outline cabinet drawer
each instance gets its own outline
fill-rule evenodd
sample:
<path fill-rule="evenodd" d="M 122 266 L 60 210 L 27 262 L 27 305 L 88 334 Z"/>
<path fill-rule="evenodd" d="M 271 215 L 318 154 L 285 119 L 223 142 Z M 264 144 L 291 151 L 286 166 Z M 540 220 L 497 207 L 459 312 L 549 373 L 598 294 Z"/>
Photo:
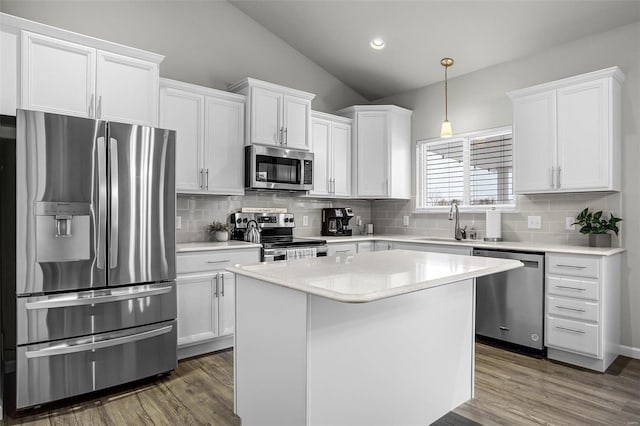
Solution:
<path fill-rule="evenodd" d="M 599 326 L 596 324 L 590 324 L 578 321 L 563 319 L 547 315 L 546 318 L 546 325 L 545 342 L 547 346 L 563 349 L 593 356 L 599 356 Z"/>
<path fill-rule="evenodd" d="M 248 250 L 226 250 L 206 252 L 195 254 L 189 254 L 179 253 L 177 256 L 177 273 L 180 274 L 225 269 L 230 266 L 236 264 L 256 263 L 260 261 L 260 257 L 259 248 Z"/>
<path fill-rule="evenodd" d="M 553 276 L 547 276 L 547 293 L 555 295 L 565 296 L 583 299 L 599 300 L 599 285 L 598 281 L 573 278 L 568 278 Z"/>
<path fill-rule="evenodd" d="M 586 277 L 599 278 L 599 263 L 600 258 L 594 257 L 563 255 L 550 254 L 547 258 L 547 272 L 553 274 L 557 274 L 581 277 Z"/>
<path fill-rule="evenodd" d="M 599 318 L 599 304 L 594 302 L 550 296 L 546 296 L 547 313 L 551 315 L 567 317 L 582 320 L 598 322 Z"/>

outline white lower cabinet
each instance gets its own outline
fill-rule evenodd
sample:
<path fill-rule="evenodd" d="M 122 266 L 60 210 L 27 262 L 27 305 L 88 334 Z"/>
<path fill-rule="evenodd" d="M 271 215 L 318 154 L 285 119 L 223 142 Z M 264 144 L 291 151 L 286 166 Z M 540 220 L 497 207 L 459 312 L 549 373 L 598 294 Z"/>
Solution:
<path fill-rule="evenodd" d="M 363 241 L 357 243 L 357 251 L 358 253 L 371 252 L 375 251 L 374 241 Z"/>
<path fill-rule="evenodd" d="M 328 249 L 327 254 L 328 256 L 347 255 L 355 255 L 358 251 L 358 247 L 356 241 L 351 243 L 328 243 Z"/>
<path fill-rule="evenodd" d="M 619 354 L 620 326 L 619 310 L 620 306 L 620 255 L 600 256 L 557 254 L 546 254 L 545 342 L 549 358 L 591 369 L 604 372 Z"/>
<path fill-rule="evenodd" d="M 178 358 L 180 359 L 226 348 L 233 346 L 233 337 L 235 318 L 235 274 L 224 269 L 233 264 L 255 263 L 260 261 L 259 248 L 252 248 L 192 253 L 178 253 L 177 258 L 178 275 L 176 280 L 177 284 L 178 314 Z"/>
<path fill-rule="evenodd" d="M 388 241 L 375 241 L 374 244 L 374 250 L 377 251 L 387 251 L 392 249 L 392 243 Z"/>

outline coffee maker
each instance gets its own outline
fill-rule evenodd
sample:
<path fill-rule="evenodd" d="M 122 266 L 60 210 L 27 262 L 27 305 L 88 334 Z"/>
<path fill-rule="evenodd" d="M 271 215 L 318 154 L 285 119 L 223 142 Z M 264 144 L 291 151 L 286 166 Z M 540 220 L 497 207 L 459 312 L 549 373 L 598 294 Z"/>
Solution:
<path fill-rule="evenodd" d="M 321 236 L 352 236 L 352 231 L 349 227 L 349 222 L 353 216 L 352 208 L 326 208 L 322 209 L 322 223 Z"/>

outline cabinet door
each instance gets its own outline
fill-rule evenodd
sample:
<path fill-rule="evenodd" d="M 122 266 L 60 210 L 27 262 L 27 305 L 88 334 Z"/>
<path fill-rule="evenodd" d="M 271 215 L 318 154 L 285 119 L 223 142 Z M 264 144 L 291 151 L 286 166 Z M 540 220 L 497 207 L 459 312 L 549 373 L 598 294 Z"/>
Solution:
<path fill-rule="evenodd" d="M 356 197 L 385 197 L 388 192 L 388 162 L 389 158 L 388 147 L 388 117 L 386 112 L 358 112 L 357 117 L 357 136 L 358 140 L 356 174 Z"/>
<path fill-rule="evenodd" d="M 521 97 L 513 100 L 514 165 L 514 187 L 516 193 L 541 192 L 548 192 L 555 191 L 556 173 L 556 95 L 555 91 L 544 92 L 544 93 Z"/>
<path fill-rule="evenodd" d="M 609 102 L 609 89 L 606 81 L 601 80 L 572 86 L 557 90 L 558 138 L 558 167 L 560 167 L 558 187 L 562 190 L 589 190 L 608 189 L 611 183 L 609 178 L 611 174 L 609 167 L 611 155 L 611 140 L 609 136 Z"/>
<path fill-rule="evenodd" d="M 186 91 L 165 87 L 161 87 L 160 92 L 160 127 L 168 129 L 176 130 L 176 192 L 185 191 L 201 190 L 202 178 L 204 139 L 204 96 Z"/>
<path fill-rule="evenodd" d="M 217 273 L 185 276 L 177 278 L 178 332 L 178 345 L 188 345 L 214 338 L 218 336 L 218 308 L 217 285 Z"/>
<path fill-rule="evenodd" d="M 291 148 L 309 150 L 309 137 L 308 133 L 309 129 L 310 111 L 311 105 L 310 101 L 288 96 L 284 96 L 283 101 L 284 102 L 283 109 L 284 118 L 283 125 L 285 130 L 284 135 L 284 143 L 286 147 Z"/>
<path fill-rule="evenodd" d="M 84 117 L 94 117 L 95 77 L 96 50 L 85 46 L 23 31 L 21 47 L 22 62 L 21 71 L 21 108 Z"/>
<path fill-rule="evenodd" d="M 159 77 L 157 64 L 117 54 L 102 51 L 98 51 L 97 58 L 97 94 L 96 117 L 101 119 L 153 126 L 157 125 Z"/>
<path fill-rule="evenodd" d="M 314 155 L 313 176 L 313 183 L 314 189 L 308 192 L 310 195 L 321 196 L 326 196 L 330 195 L 332 189 L 331 185 L 330 154 L 330 144 L 331 122 L 323 119 L 312 119 L 312 146 Z"/>
<path fill-rule="evenodd" d="M 392 249 L 392 243 L 387 241 L 375 241 L 374 247 L 374 251 L 387 251 Z"/>
<path fill-rule="evenodd" d="M 235 274 L 228 272 L 219 272 L 220 287 L 219 308 L 219 322 L 218 326 L 219 332 L 219 336 L 229 335 L 234 333 L 235 317 Z"/>
<path fill-rule="evenodd" d="M 261 88 L 255 87 L 251 89 L 250 109 L 250 143 L 264 144 L 269 145 L 280 145 L 282 134 L 282 118 L 281 116 L 283 95 Z"/>
<path fill-rule="evenodd" d="M 358 242 L 357 245 L 357 252 L 360 253 L 371 252 L 375 251 L 374 248 L 375 250 L 374 242 L 370 241 L 366 241 L 364 242 Z"/>
<path fill-rule="evenodd" d="M 333 123 L 332 130 L 332 158 L 333 192 L 335 196 L 351 197 L 351 126 L 346 124 Z"/>
<path fill-rule="evenodd" d="M 205 138 L 204 142 L 205 162 L 205 191 L 218 194 L 239 195 L 244 194 L 244 154 L 243 147 L 244 103 L 207 96 L 206 101 Z"/>

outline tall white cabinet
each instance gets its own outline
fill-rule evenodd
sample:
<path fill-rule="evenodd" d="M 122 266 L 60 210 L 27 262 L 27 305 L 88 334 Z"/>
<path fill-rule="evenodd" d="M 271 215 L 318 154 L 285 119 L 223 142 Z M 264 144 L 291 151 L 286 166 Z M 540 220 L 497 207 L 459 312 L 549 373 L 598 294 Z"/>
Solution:
<path fill-rule="evenodd" d="M 3 76 L 0 97 L 3 113 L 15 115 L 15 108 L 30 109 L 61 114 L 154 126 L 158 125 L 158 101 L 159 65 L 164 56 L 89 37 L 8 15 L 2 14 L 0 18 L 2 72 Z"/>
<path fill-rule="evenodd" d="M 409 199 L 411 195 L 411 119 L 412 111 L 392 105 L 368 105 L 366 106 L 354 106 L 340 110 L 337 114 L 351 118 L 353 122 L 353 145 L 352 180 L 354 188 L 354 198 L 366 198 L 383 199 L 388 198 Z"/>
<path fill-rule="evenodd" d="M 621 121 L 620 91 L 624 76 L 618 66 L 507 93 L 513 101 L 514 165 L 514 186 L 517 193 L 540 193 L 596 191 L 619 191 L 621 184 Z"/>
<path fill-rule="evenodd" d="M 312 148 L 314 155 L 314 189 L 309 191 L 309 195 L 320 197 L 351 197 L 351 119 L 324 113 L 312 111 Z"/>
<path fill-rule="evenodd" d="M 246 120 L 246 145 L 258 144 L 305 150 L 310 150 L 311 108 L 311 102 L 315 95 L 310 93 L 250 78 L 246 78 L 228 87 L 230 91 L 242 94 L 247 97 Z"/>
<path fill-rule="evenodd" d="M 178 193 L 197 193 L 235 195 L 244 195 L 244 159 L 243 154 L 245 96 L 162 78 L 160 86 L 160 127 L 177 130 L 176 189 Z"/>

